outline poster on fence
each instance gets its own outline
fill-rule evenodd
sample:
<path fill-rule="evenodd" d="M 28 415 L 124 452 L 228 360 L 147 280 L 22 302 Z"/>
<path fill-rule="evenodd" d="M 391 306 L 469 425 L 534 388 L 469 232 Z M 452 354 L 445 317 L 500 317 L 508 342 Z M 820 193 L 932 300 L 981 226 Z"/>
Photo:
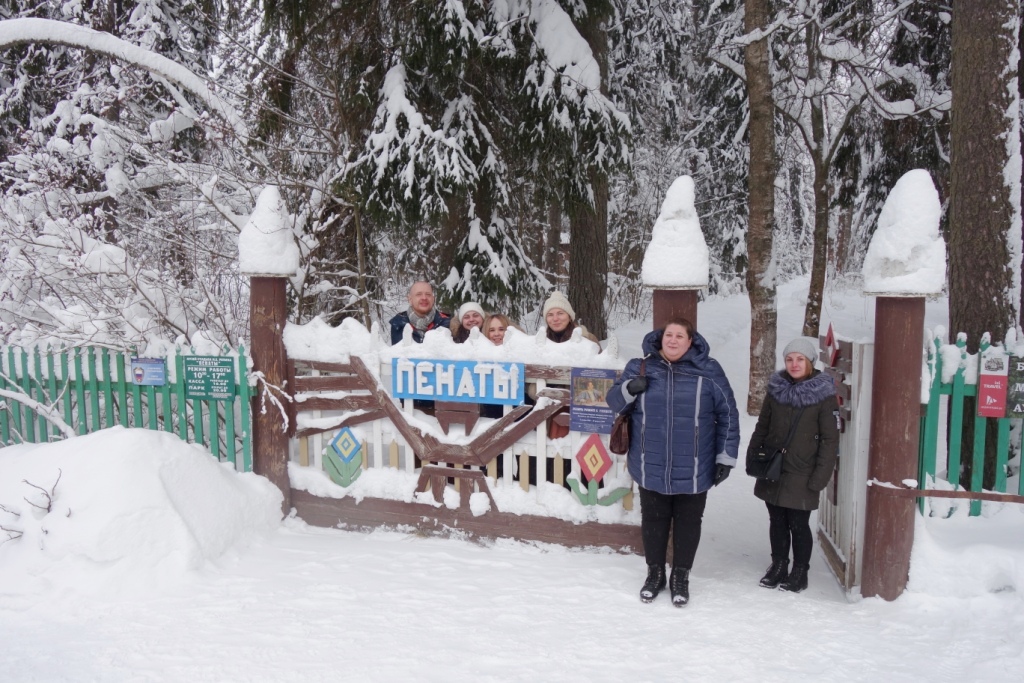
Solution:
<path fill-rule="evenodd" d="M 979 372 L 977 390 L 977 416 L 982 417 L 1003 418 L 1007 413 L 1009 358 L 1000 348 L 991 347 L 980 354 L 979 363 Z"/>
<path fill-rule="evenodd" d="M 615 415 L 614 411 L 609 407 L 605 400 L 608 391 L 615 382 L 616 370 L 588 368 L 572 368 L 571 377 L 570 429 L 574 431 L 610 434 Z"/>
<path fill-rule="evenodd" d="M 1016 357 L 1012 357 L 1009 362 L 1008 383 L 1008 417 L 1012 417 L 1019 418 L 1024 417 L 1024 358 Z"/>

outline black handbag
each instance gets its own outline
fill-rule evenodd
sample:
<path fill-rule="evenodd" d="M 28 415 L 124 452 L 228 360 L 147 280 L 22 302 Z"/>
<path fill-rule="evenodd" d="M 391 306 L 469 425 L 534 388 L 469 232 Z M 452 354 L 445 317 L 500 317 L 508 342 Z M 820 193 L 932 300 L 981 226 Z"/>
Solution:
<path fill-rule="evenodd" d="M 628 453 L 630 441 L 630 417 L 632 410 L 617 415 L 613 423 L 609 441 L 609 450 L 613 453 L 620 455 Z M 645 371 L 646 357 L 641 363 L 639 376 L 645 376 Z"/>
<path fill-rule="evenodd" d="M 781 478 L 784 456 L 793 437 L 797 426 L 804 410 L 800 409 L 792 423 L 784 445 L 780 448 L 763 445 L 756 450 L 748 450 L 745 466 L 746 472 L 749 476 L 771 482 L 776 482 Z"/>

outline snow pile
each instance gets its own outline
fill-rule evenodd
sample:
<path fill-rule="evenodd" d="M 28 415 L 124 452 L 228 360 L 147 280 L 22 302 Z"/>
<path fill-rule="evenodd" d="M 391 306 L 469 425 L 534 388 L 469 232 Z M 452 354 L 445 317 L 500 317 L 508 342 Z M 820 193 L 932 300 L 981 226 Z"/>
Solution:
<path fill-rule="evenodd" d="M 0 593 L 36 592 L 54 585 L 74 587 L 89 583 L 121 590 L 151 590 L 154 585 L 171 582 L 259 536 L 280 526 L 281 494 L 269 481 L 253 474 L 239 474 L 215 461 L 208 451 L 163 432 L 117 427 L 51 444 L 11 446 L 0 450 L 0 541 L 0 563 L 5 573 Z"/>
<path fill-rule="evenodd" d="M 318 317 L 309 322 L 301 325 L 287 323 L 283 335 L 283 339 L 289 358 L 326 362 L 345 363 L 350 362 L 350 355 L 354 354 L 368 360 L 378 353 L 384 344 L 375 326 L 370 332 L 355 318 L 345 318 L 338 327 L 332 327 Z"/>
<path fill-rule="evenodd" d="M 675 180 L 669 189 L 653 229 L 651 241 L 645 252 L 641 274 L 643 285 L 654 288 L 703 288 L 709 286 L 709 251 L 702 233 L 698 216 L 695 207 L 695 193 L 693 179 L 689 176 L 681 176 Z"/>
<path fill-rule="evenodd" d="M 946 246 L 939 232 L 941 209 L 938 194 L 927 171 L 916 168 L 902 176 L 891 191 L 880 214 L 877 228 L 869 245 L 863 267 L 864 293 L 872 295 L 922 296 L 942 293 L 946 280 Z"/>
<path fill-rule="evenodd" d="M 304 325 L 287 324 L 283 337 L 290 358 L 314 361 L 348 363 L 351 353 L 360 356 L 372 370 L 382 363 L 390 364 L 392 358 L 404 358 L 528 363 L 553 366 L 622 369 L 626 363 L 618 357 L 618 344 L 611 341 L 606 349 L 582 337 L 578 328 L 569 341 L 560 344 L 547 340 L 543 326 L 535 335 L 528 335 L 514 328 L 508 328 L 502 345 L 496 345 L 474 329 L 465 343 L 456 345 L 448 328 L 439 328 L 426 332 L 423 343 L 415 343 L 410 337 L 392 346 L 383 339 L 375 324 L 369 332 L 356 320 L 348 318 L 336 329 L 317 318 Z"/>
<path fill-rule="evenodd" d="M 261 191 L 252 214 L 240 233 L 239 240 L 239 265 L 242 273 L 251 276 L 294 276 L 299 267 L 299 250 L 290 226 L 291 220 L 277 186 L 267 186 Z"/>
<path fill-rule="evenodd" d="M 959 598 L 978 597 L 993 593 L 1021 593 L 1024 588 L 1024 506 L 1014 504 L 984 503 L 982 517 L 968 517 L 968 501 L 957 501 L 955 513 L 949 518 L 916 516 L 914 541 L 907 592 L 912 593 Z M 933 499 L 929 501 L 929 509 L 952 507 L 947 500 Z"/>

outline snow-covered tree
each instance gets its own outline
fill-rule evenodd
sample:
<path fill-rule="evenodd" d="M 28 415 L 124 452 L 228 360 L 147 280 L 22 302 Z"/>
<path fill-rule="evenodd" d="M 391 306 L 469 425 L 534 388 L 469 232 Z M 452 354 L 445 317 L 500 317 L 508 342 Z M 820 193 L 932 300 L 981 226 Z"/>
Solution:
<path fill-rule="evenodd" d="M 244 125 L 230 115 L 231 107 L 208 91 L 203 77 L 210 65 L 211 30 L 202 5 L 190 2 L 133 2 L 93 4 L 40 3 L 26 11 L 37 24 L 7 22 L 3 28 L 18 27 L 4 52 L 0 99 L 0 124 L 8 133 L 4 160 L 0 164 L 4 191 L 0 201 L 3 277 L 0 281 L 0 324 L 9 329 L 33 327 L 43 334 L 123 346 L 152 336 L 181 336 L 188 342 L 204 336 L 234 344 L 241 336 L 246 320 L 243 284 L 232 273 L 235 226 L 202 196 L 201 187 L 208 187 L 209 165 L 199 170 L 215 140 L 244 131 Z M 38 15 L 59 17 L 63 23 L 38 24 Z M 6 17 L 17 20 L 16 5 L 6 6 Z"/>

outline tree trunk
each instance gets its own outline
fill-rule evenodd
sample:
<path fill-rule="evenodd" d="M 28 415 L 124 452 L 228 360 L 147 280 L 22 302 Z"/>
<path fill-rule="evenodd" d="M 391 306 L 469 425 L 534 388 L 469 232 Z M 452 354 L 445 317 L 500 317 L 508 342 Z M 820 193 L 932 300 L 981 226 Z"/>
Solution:
<path fill-rule="evenodd" d="M 1018 325 L 1024 329 L 1024 259 L 1021 260 L 1020 275 L 1022 283 L 1019 294 L 1018 307 Z M 1017 72 L 1018 100 L 1024 99 L 1024 59 L 1019 59 Z M 1021 28 L 1023 19 L 1022 14 L 1023 8 L 1018 6 L 1018 35 L 1017 48 L 1019 54 L 1024 54 L 1024 32 Z M 1024 207 L 1024 182 L 1018 194 L 1019 206 Z M 1024 126 L 1021 126 L 1018 140 L 1020 146 L 1024 150 Z M 1024 250 L 1024 243 L 1021 248 Z"/>
<path fill-rule="evenodd" d="M 1013 205 L 1020 192 L 1020 153 L 1017 136 L 1019 115 L 1016 88 L 1011 87 L 1010 56 L 1017 44 L 1019 0 L 978 0 L 954 5 L 952 28 L 952 72 L 949 237 L 949 305 L 951 334 L 966 333 L 970 351 L 976 351 L 983 332 L 991 332 L 993 340 L 1001 340 L 1017 320 L 1018 294 L 1014 274 L 1020 269 L 1020 216 Z M 965 408 L 964 445 L 973 441 L 973 400 Z M 994 480 L 995 455 L 987 450 L 985 486 L 989 488 Z M 969 477 L 969 466 L 963 476 Z"/>
<path fill-rule="evenodd" d="M 609 182 L 605 172 L 592 168 L 588 171 L 591 193 L 590 202 L 585 196 L 570 199 L 571 206 L 569 210 L 570 230 L 568 297 L 575 310 L 577 319 L 601 340 L 607 338 L 607 323 L 604 307 L 604 301 L 607 288 L 608 256 L 608 208 Z M 600 10 L 585 14 L 577 27 L 582 37 L 586 40 L 599 67 L 602 94 L 608 93 L 608 40 Z"/>
<path fill-rule="evenodd" d="M 745 49 L 745 63 L 750 114 L 749 132 L 750 146 L 750 160 L 748 190 L 748 225 L 746 239 L 748 262 L 746 282 L 751 311 L 749 390 L 747 404 L 747 414 L 758 414 L 766 392 L 768 381 L 775 368 L 777 332 L 776 281 L 771 269 L 774 225 L 774 202 L 776 167 L 774 128 L 774 104 L 772 98 L 768 38 L 747 45 Z M 745 9 L 744 32 L 749 33 L 768 24 L 768 0 L 747 0 Z"/>
<path fill-rule="evenodd" d="M 583 324 L 599 339 L 607 338 L 607 324 L 604 308 L 604 300 L 607 287 L 607 217 L 608 185 L 607 178 L 601 174 L 593 173 L 591 177 L 593 196 L 593 206 L 581 200 L 574 205 L 570 212 L 569 282 L 567 296 L 575 311 L 577 320 Z"/>
<path fill-rule="evenodd" d="M 811 274 L 802 335 L 816 338 L 819 334 L 822 302 L 827 268 L 829 213 L 828 173 L 826 129 L 821 95 L 814 95 L 809 99 L 812 143 L 810 150 L 813 166 L 814 219 Z M 820 29 L 812 22 L 807 25 L 806 42 L 808 57 L 808 73 L 817 75 L 818 71 L 818 44 Z"/>
<path fill-rule="evenodd" d="M 546 234 L 543 267 L 554 283 L 564 275 L 564 270 L 561 249 L 562 215 L 562 206 L 556 201 L 551 201 L 548 206 L 548 226 Z"/>

